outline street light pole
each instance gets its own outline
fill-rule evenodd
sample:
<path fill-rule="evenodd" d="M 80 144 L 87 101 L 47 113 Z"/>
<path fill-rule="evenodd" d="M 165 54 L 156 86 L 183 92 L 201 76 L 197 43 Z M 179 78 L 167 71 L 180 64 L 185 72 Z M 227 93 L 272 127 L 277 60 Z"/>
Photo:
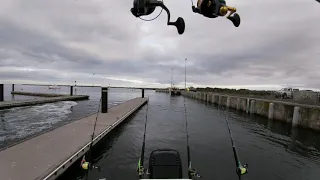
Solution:
<path fill-rule="evenodd" d="M 185 60 L 185 92 L 186 90 L 186 65 L 187 57 Z"/>

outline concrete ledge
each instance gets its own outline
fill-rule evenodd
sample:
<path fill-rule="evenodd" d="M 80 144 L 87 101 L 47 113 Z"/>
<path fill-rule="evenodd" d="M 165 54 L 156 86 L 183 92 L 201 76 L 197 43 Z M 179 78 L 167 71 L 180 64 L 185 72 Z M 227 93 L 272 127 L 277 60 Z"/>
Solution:
<path fill-rule="evenodd" d="M 213 103 L 220 105 L 227 106 L 230 108 L 234 108 L 238 110 L 245 111 L 251 114 L 255 114 L 267 117 L 270 119 L 274 119 L 293 124 L 294 126 L 298 126 L 311 129 L 313 130 L 320 131 L 320 106 L 295 103 L 283 101 L 271 100 L 255 98 L 252 98 L 237 96 L 222 94 L 204 93 L 206 92 L 182 92 L 182 95 L 193 98 L 197 99 L 202 100 L 209 94 L 211 98 Z"/>

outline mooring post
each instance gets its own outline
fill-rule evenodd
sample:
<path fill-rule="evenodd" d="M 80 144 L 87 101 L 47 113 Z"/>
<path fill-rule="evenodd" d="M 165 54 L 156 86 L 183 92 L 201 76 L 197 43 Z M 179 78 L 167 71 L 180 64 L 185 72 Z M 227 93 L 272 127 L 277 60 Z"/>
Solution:
<path fill-rule="evenodd" d="M 300 107 L 296 107 L 298 106 L 294 107 L 293 118 L 292 122 L 292 126 L 296 126 L 300 123 L 299 122 L 301 115 Z"/>
<path fill-rule="evenodd" d="M 70 86 L 70 95 L 73 96 L 73 86 Z"/>
<path fill-rule="evenodd" d="M 240 108 L 240 98 L 237 99 L 237 104 L 236 109 L 239 110 Z"/>
<path fill-rule="evenodd" d="M 246 113 L 249 114 L 250 110 L 250 99 L 247 99 L 246 108 Z"/>
<path fill-rule="evenodd" d="M 11 93 L 12 100 L 13 100 L 14 102 L 15 98 L 14 94 Z M 14 92 L 14 84 L 12 84 L 12 92 Z"/>
<path fill-rule="evenodd" d="M 144 98 L 144 88 L 142 88 L 142 98 Z"/>
<path fill-rule="evenodd" d="M 274 103 L 270 103 L 269 106 L 268 119 L 273 120 L 274 114 Z"/>
<path fill-rule="evenodd" d="M 231 101 L 229 95 L 227 98 L 227 108 L 230 108 L 230 105 Z"/>
<path fill-rule="evenodd" d="M 75 91 L 74 89 L 75 93 L 73 94 L 77 95 L 77 85 L 75 80 L 75 89 L 74 87 Z"/>
<path fill-rule="evenodd" d="M 251 100 L 250 107 L 250 114 L 254 114 L 255 112 L 255 100 Z"/>
<path fill-rule="evenodd" d="M 108 113 L 108 88 L 106 87 L 102 87 L 101 98 L 102 103 L 101 106 L 102 109 L 101 110 L 102 113 Z"/>
<path fill-rule="evenodd" d="M 0 84 L 0 101 L 4 101 L 4 85 L 2 84 Z"/>
<path fill-rule="evenodd" d="M 222 96 L 220 94 L 219 98 L 218 105 L 222 105 Z"/>

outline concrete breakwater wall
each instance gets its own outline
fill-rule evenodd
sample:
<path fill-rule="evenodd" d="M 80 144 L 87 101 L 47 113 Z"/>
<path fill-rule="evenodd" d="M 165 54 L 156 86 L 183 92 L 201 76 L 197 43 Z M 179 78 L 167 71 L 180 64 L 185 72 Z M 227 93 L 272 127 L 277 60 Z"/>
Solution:
<path fill-rule="evenodd" d="M 320 106 L 300 104 L 282 101 L 278 101 L 263 99 L 243 97 L 233 96 L 228 95 L 224 94 L 218 94 L 202 92 L 182 92 L 182 95 L 187 97 L 204 101 L 228 107 L 229 108 L 233 108 L 238 110 L 245 111 L 249 114 L 255 114 L 267 117 L 270 119 L 273 119 L 290 123 L 294 126 L 298 126 L 315 130 L 320 132 Z"/>

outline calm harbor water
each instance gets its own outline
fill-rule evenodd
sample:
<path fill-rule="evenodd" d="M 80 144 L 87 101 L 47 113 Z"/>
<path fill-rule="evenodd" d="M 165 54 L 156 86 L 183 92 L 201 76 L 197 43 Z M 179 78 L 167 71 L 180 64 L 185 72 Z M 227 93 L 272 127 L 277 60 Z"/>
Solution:
<path fill-rule="evenodd" d="M 80 118 L 97 112 L 101 94 L 101 89 L 97 87 L 77 87 L 77 91 L 76 94 L 85 94 L 90 96 L 90 100 L 73 102 L 75 101 L 66 101 L 46 104 L 42 105 L 26 107 L 20 107 L 2 110 L 0 110 L 0 149 L 17 142 L 36 135 L 40 133 L 62 125 Z M 111 107 L 133 98 L 141 96 L 141 90 L 129 89 L 111 89 L 109 91 L 109 107 Z M 46 86 L 15 85 L 15 91 L 49 93 L 66 94 L 70 93 L 69 87 L 61 87 L 61 89 L 50 89 Z M 34 99 L 34 97 L 38 99 L 42 97 L 24 96 L 17 95 L 13 96 L 10 94 L 11 90 L 11 85 L 5 85 L 4 89 L 5 89 L 4 97 L 5 101 L 16 100 Z"/>
<path fill-rule="evenodd" d="M 320 134 L 302 129 L 293 129 L 290 125 L 276 121 L 271 121 L 258 116 L 249 116 L 242 112 L 227 110 L 223 113 L 217 106 L 196 100 L 186 98 L 187 113 L 192 163 L 203 177 L 202 179 L 237 179 L 235 172 L 235 165 L 230 140 L 224 118 L 224 114 L 228 117 L 236 144 L 242 163 L 249 163 L 249 172 L 243 179 L 255 179 L 268 180 L 272 179 L 291 180 L 318 180 L 320 176 Z M 90 171 L 88 179 L 95 180 L 102 178 L 111 179 L 137 179 L 136 168 L 141 151 L 145 118 L 146 113 L 148 113 L 148 119 L 146 141 L 145 166 L 148 166 L 148 157 L 151 151 L 158 148 L 170 148 L 177 149 L 181 154 L 184 170 L 187 170 L 186 141 L 184 110 L 184 97 L 171 97 L 167 94 L 146 90 L 146 94 L 150 99 L 147 112 L 145 106 L 133 116 L 118 127 L 101 142 L 93 151 L 94 164 L 101 166 L 101 171 L 94 170 Z M 100 88 L 89 88 L 85 87 L 77 89 L 77 94 L 90 94 L 90 100 L 75 102 L 71 101 L 52 103 L 38 106 L 14 108 L 0 111 L 0 148 L 80 118 L 96 112 L 99 104 L 100 96 Z M 133 98 L 141 96 L 141 90 L 123 89 L 109 89 L 109 107 L 113 106 Z M 68 179 L 72 180 L 85 179 L 85 172 L 81 170 L 77 162 L 59 179 Z M 15 86 L 19 91 L 65 93 L 69 93 L 69 88 L 57 90 L 49 90 L 44 87 L 22 86 Z M 6 85 L 5 100 L 13 100 L 10 91 L 12 86 Z M 14 99 L 29 99 L 35 97 L 21 96 L 15 96 Z M 188 172 L 184 171 L 185 178 Z"/>
<path fill-rule="evenodd" d="M 232 149 L 225 121 L 224 114 L 228 117 L 235 141 L 242 163 L 249 163 L 249 173 L 242 179 L 259 180 L 318 180 L 320 176 L 320 134 L 302 129 L 293 129 L 290 125 L 276 121 L 272 121 L 258 116 L 249 116 L 242 112 L 227 109 L 224 113 L 216 106 L 192 99 L 186 99 L 187 112 L 192 164 L 205 179 L 237 179 Z M 151 151 L 158 148 L 171 148 L 176 149 L 180 152 L 184 168 L 184 177 L 187 177 L 186 137 L 184 111 L 184 97 L 171 97 L 167 94 L 148 91 L 146 93 L 150 99 L 147 112 L 145 106 L 130 119 L 126 121 L 104 139 L 97 148 L 93 150 L 94 163 L 101 167 L 101 171 L 95 170 L 89 171 L 88 179 L 95 180 L 104 178 L 109 179 L 138 179 L 136 171 L 137 163 L 140 155 L 144 129 L 145 116 L 148 112 L 148 119 L 146 141 L 145 168 L 148 164 L 148 157 Z M 74 180 L 85 179 L 85 172 L 81 170 L 77 162 L 60 178 Z"/>

